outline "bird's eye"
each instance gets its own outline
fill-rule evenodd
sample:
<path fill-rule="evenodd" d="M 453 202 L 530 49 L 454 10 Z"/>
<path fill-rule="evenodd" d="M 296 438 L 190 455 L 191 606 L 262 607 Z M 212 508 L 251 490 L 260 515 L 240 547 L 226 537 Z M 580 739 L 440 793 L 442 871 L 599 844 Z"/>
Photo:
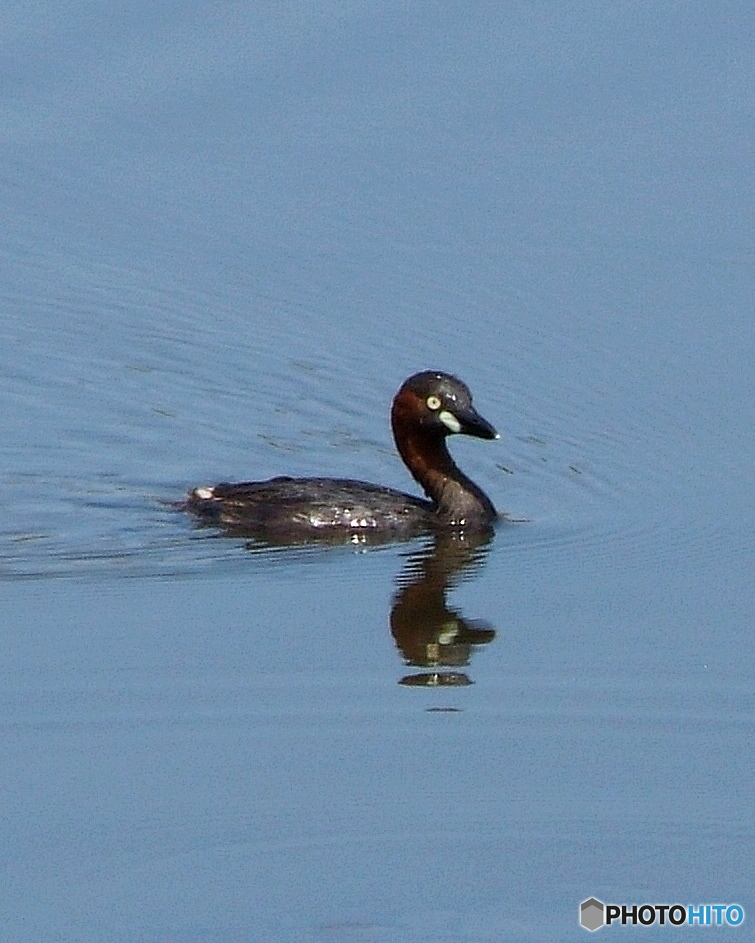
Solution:
<path fill-rule="evenodd" d="M 431 410 L 434 411 L 438 410 L 441 406 L 441 401 L 439 397 L 435 395 L 431 395 L 427 397 L 426 402 L 427 407 Z"/>

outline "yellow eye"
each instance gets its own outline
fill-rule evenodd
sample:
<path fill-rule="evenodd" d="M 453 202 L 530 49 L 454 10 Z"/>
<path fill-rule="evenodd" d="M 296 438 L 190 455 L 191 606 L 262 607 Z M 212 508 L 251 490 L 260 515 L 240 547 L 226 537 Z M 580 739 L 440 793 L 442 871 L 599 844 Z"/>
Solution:
<path fill-rule="evenodd" d="M 438 410 L 441 406 L 441 402 L 440 398 L 434 395 L 430 395 L 426 400 L 426 404 L 429 409 L 433 411 Z"/>

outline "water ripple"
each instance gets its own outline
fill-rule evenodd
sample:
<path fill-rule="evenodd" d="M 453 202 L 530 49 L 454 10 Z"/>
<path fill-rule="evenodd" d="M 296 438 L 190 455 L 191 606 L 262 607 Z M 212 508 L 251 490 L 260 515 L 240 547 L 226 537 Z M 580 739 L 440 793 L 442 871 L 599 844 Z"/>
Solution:
<path fill-rule="evenodd" d="M 3 258 L 10 272 L 0 323 L 0 394 L 7 406 L 0 418 L 4 520 L 0 535 L 0 573 L 11 577 L 65 573 L 193 574 L 229 562 L 234 550 L 188 531 L 180 516 L 155 509 L 161 502 L 179 499 L 187 487 L 209 481 L 317 474 L 360 478 L 410 490 L 414 487 L 393 451 L 388 425 L 388 404 L 400 380 L 416 369 L 433 366 L 457 372 L 472 386 L 479 409 L 503 432 L 500 443 L 453 442 L 456 459 L 512 518 L 527 522 L 501 531 L 497 542 L 508 557 L 544 566 L 561 553 L 587 551 L 608 562 L 619 549 L 645 564 L 745 550 L 750 544 L 736 509 L 746 507 L 751 488 L 751 423 L 747 408 L 718 393 L 718 380 L 687 376 L 690 336 L 655 359 L 647 338 L 633 332 L 618 297 L 603 299 L 604 321 L 569 311 L 541 326 L 531 312 L 555 304 L 552 291 L 520 288 L 524 272 L 502 274 L 497 259 L 474 252 L 450 259 L 444 244 L 426 245 L 422 269 L 402 258 L 372 259 L 366 250 L 382 241 L 344 225 L 320 259 L 301 246 L 257 246 L 260 256 L 256 277 L 234 264 L 227 282 L 205 279 L 210 261 L 194 260 L 202 278 L 193 281 L 184 269 L 188 259 L 165 256 L 167 274 L 86 252 L 38 250 L 30 243 L 6 243 Z M 723 361 L 735 348 L 735 339 L 722 333 L 706 352 L 710 362 Z M 468 267 L 464 282 L 439 282 L 439 269 L 449 265 Z M 423 234 L 404 233 L 403 239 L 417 245 Z M 395 264 L 390 285 L 384 280 L 388 262 Z"/>

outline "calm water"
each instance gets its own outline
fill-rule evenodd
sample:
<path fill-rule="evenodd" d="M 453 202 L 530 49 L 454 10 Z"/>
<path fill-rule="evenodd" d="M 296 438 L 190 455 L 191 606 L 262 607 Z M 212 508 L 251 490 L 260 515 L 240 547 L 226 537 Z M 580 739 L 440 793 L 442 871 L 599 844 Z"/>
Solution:
<path fill-rule="evenodd" d="M 0 16 L 3 44 L 0 278 L 0 484 L 2 796 L 0 940 L 16 943 L 247 943 L 496 943 L 587 939 L 577 920 L 579 902 L 593 895 L 609 903 L 740 903 L 749 916 L 732 938 L 746 940 L 754 916 L 753 857 L 753 324 L 751 11 L 748 4 L 382 4 L 289 2 L 267 8 L 237 4 L 94 5 L 6 3 Z M 503 439 L 451 443 L 457 460 L 512 518 L 491 541 L 265 549 L 196 528 L 170 505 L 192 484 L 281 474 L 333 474 L 413 488 L 390 443 L 387 408 L 401 380 L 423 367 L 458 372 Z M 702 930 L 616 930 L 628 939 L 697 939 Z"/>

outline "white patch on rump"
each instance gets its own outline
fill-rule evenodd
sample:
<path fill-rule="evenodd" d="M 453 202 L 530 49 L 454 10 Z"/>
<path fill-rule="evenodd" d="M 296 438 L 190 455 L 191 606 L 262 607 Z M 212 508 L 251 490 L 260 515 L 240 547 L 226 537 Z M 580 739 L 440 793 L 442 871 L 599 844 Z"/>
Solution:
<path fill-rule="evenodd" d="M 194 489 L 193 495 L 196 497 L 203 500 L 209 500 L 214 498 L 214 488 L 210 487 L 202 487 Z"/>

